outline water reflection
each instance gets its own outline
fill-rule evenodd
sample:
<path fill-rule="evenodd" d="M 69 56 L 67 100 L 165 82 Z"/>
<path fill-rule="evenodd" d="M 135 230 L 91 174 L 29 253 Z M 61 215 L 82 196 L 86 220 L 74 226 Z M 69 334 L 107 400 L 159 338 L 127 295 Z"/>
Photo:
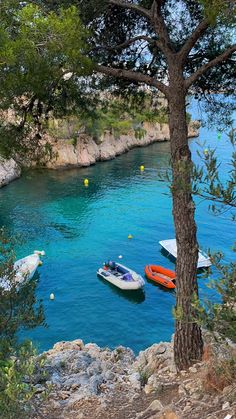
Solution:
<path fill-rule="evenodd" d="M 122 290 L 118 288 L 114 285 L 102 278 L 98 277 L 99 281 L 103 284 L 110 288 L 113 294 L 118 295 L 118 296 L 125 299 L 134 304 L 139 304 L 145 301 L 145 293 L 143 289 L 142 289 L 131 291 Z"/>
<path fill-rule="evenodd" d="M 175 295 L 176 292 L 175 289 L 173 289 L 167 288 L 158 283 L 151 280 L 147 278 L 146 277 L 147 283 L 148 283 L 153 286 L 164 292 Z"/>

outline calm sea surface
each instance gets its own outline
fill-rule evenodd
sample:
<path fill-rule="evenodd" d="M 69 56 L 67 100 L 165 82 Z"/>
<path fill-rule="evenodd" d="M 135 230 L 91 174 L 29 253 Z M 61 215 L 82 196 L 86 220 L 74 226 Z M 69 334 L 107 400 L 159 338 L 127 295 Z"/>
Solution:
<path fill-rule="evenodd" d="M 21 235 L 23 243 L 16 253 L 20 258 L 40 248 L 46 251 L 43 265 L 39 270 L 38 297 L 43 298 L 48 328 L 38 328 L 33 331 L 24 332 L 24 336 L 31 337 L 41 350 L 49 349 L 56 341 L 81 338 L 86 342 L 94 341 L 99 345 L 113 347 L 120 344 L 130 347 L 137 351 L 162 340 L 170 340 L 174 326 L 172 315 L 172 308 L 175 303 L 175 294 L 147 281 L 144 292 L 132 293 L 124 293 L 97 278 L 96 270 L 107 259 L 118 259 L 119 254 L 123 256 L 122 262 L 142 275 L 145 264 L 152 263 L 158 264 L 174 269 L 174 264 L 160 252 L 159 240 L 174 238 L 174 230 L 172 216 L 172 205 L 167 183 L 158 181 L 158 174 L 169 167 L 170 152 L 168 143 L 158 143 L 145 148 L 136 149 L 112 161 L 101 163 L 88 168 L 66 171 L 29 171 L 19 180 L 0 190 L 0 224 L 8 227 L 13 234 L 17 233 Z M 226 262 L 233 260 L 232 245 L 235 239 L 235 227 L 226 214 L 222 217 L 215 217 L 208 212 L 208 202 L 197 200 L 196 218 L 198 225 L 198 238 L 202 249 L 223 250 Z M 224 177 L 229 167 L 231 148 L 224 134 L 219 140 L 217 130 L 211 132 L 201 129 L 200 141 L 217 148 L 217 153 L 222 161 L 221 169 Z M 207 288 L 207 281 L 200 276 L 199 281 L 201 296 L 207 295 L 215 299 L 214 293 Z M 196 152 L 198 147 L 197 140 L 193 138 L 190 142 L 195 162 L 199 159 Z M 89 187 L 85 188 L 83 184 L 84 177 L 89 179 Z M 55 301 L 49 301 L 50 292 L 55 294 Z M 193 111 L 193 117 L 199 117 L 196 107 Z M 146 171 L 140 172 L 139 167 L 143 163 Z M 132 234 L 134 239 L 128 240 L 127 235 Z"/>

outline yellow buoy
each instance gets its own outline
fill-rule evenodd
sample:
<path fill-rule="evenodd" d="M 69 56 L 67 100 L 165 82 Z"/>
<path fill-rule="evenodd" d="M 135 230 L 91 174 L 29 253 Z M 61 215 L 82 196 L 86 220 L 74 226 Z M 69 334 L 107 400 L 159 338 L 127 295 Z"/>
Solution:
<path fill-rule="evenodd" d="M 128 236 L 128 239 L 132 239 L 133 237 L 130 233 Z"/>
<path fill-rule="evenodd" d="M 50 295 L 50 300 L 54 300 L 55 298 L 55 296 L 52 292 Z"/>
<path fill-rule="evenodd" d="M 144 165 L 141 165 L 140 168 L 141 171 L 144 171 L 145 169 Z"/>
<path fill-rule="evenodd" d="M 88 179 L 84 179 L 84 185 L 87 186 L 89 185 L 89 180 Z"/>

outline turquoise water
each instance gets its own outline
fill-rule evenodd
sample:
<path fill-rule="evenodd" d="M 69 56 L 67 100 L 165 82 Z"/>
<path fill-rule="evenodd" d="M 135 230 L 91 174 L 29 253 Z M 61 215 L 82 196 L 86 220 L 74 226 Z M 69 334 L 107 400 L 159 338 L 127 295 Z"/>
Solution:
<path fill-rule="evenodd" d="M 168 168 L 170 155 L 168 143 L 160 143 L 144 148 L 136 149 L 112 161 L 98 164 L 92 167 L 67 171 L 29 171 L 20 179 L 0 191 L 0 224 L 8 227 L 12 233 L 19 233 L 24 241 L 16 255 L 21 258 L 36 249 L 43 249 L 47 252 L 43 265 L 39 271 L 38 297 L 43 299 L 48 327 L 24 332 L 24 336 L 32 338 L 42 351 L 48 348 L 58 341 L 81 338 L 86 342 L 94 341 L 99 345 L 113 347 L 119 344 L 131 347 L 136 351 L 143 349 L 155 342 L 170 340 L 174 326 L 172 315 L 172 308 L 175 302 L 175 294 L 147 281 L 144 292 L 125 293 L 98 279 L 95 271 L 108 258 L 117 260 L 119 255 L 123 256 L 122 263 L 142 274 L 145 264 L 156 263 L 174 269 L 174 264 L 161 253 L 158 241 L 174 237 L 174 231 L 172 217 L 172 206 L 167 183 L 158 181 L 158 174 Z M 230 248 L 235 238 L 232 222 L 226 217 L 215 217 L 207 212 L 208 203 L 198 201 L 197 210 L 198 236 L 203 249 L 224 250 L 226 262 L 232 260 L 233 256 Z M 222 158 L 222 172 L 225 173 L 228 165 L 231 148 L 223 139 L 217 140 L 217 132 L 201 130 L 201 140 L 217 146 L 217 152 Z M 210 293 L 206 286 L 206 281 L 200 277 L 199 282 L 201 295 Z M 198 159 L 196 152 L 198 146 L 196 140 L 190 140 L 194 159 Z M 88 189 L 83 186 L 83 178 L 88 178 L 90 182 Z M 141 173 L 139 169 L 140 164 L 145 164 L 145 171 Z M 49 296 L 53 291 L 56 300 L 50 301 Z M 127 235 L 132 234 L 134 239 L 128 240 Z"/>

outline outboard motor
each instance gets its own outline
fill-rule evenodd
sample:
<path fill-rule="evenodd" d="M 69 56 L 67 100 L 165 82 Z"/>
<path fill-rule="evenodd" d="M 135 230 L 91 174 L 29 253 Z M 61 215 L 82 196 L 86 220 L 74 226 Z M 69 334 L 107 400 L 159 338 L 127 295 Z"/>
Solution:
<path fill-rule="evenodd" d="M 113 261 L 108 261 L 106 264 L 106 266 L 112 270 L 115 270 L 116 268 L 116 263 Z"/>

